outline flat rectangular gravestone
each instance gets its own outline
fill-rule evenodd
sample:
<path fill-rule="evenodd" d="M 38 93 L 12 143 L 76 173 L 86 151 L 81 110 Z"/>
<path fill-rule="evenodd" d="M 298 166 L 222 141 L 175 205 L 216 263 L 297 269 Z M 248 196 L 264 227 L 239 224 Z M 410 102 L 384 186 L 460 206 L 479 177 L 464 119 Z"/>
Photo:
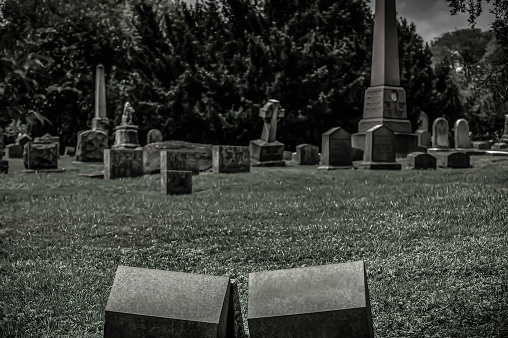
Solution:
<path fill-rule="evenodd" d="M 235 325 L 240 324 L 235 322 L 235 313 L 240 304 L 232 302 L 233 293 L 237 290 L 232 285 L 229 277 L 214 276 L 123 266 L 119 265 L 117 270 L 105 310 L 104 338 L 135 337 L 170 337 L 193 338 L 197 337 L 212 338 L 238 337 Z"/>
<path fill-rule="evenodd" d="M 437 160 L 434 156 L 427 154 L 423 152 L 413 152 L 407 155 L 407 169 L 436 169 L 436 166 Z"/>
<path fill-rule="evenodd" d="M 58 143 L 36 143 L 30 142 L 25 144 L 25 147 L 23 153 L 23 160 L 25 168 L 29 170 L 48 169 L 58 169 Z"/>
<path fill-rule="evenodd" d="M 104 149 L 104 179 L 112 179 L 121 178 L 138 177 L 143 175 L 143 154 L 142 150 L 126 149 Z"/>
<path fill-rule="evenodd" d="M 250 172 L 250 154 L 248 146 L 235 146 L 221 145 L 213 146 L 212 153 L 212 173 L 233 173 Z"/>
<path fill-rule="evenodd" d="M 450 152 L 446 152 L 439 155 L 439 166 L 443 168 L 470 168 L 470 156 L 463 152 L 454 151 Z"/>
<path fill-rule="evenodd" d="M 329 130 L 322 134 L 322 144 L 321 165 L 318 169 L 332 170 L 333 169 L 347 169 L 354 168 L 352 161 L 352 155 L 351 134 L 339 127 L 337 127 Z"/>
<path fill-rule="evenodd" d="M 314 165 L 319 164 L 320 160 L 319 155 L 319 148 L 316 146 L 308 144 L 301 144 L 296 147 L 296 162 L 301 165 Z"/>
<path fill-rule="evenodd" d="M 248 324 L 251 338 L 270 337 L 278 338 L 339 337 L 373 337 L 373 329 L 365 268 L 363 261 L 290 269 L 258 272 L 249 274 L 248 313 Z"/>
<path fill-rule="evenodd" d="M 161 194 L 192 194 L 192 172 L 190 171 L 164 170 L 161 170 Z"/>
<path fill-rule="evenodd" d="M 378 125 L 373 127 L 366 132 L 366 138 L 364 156 L 364 161 L 361 163 L 360 168 L 365 169 L 376 169 L 401 170 L 401 164 L 397 163 L 395 159 L 396 158 L 395 151 L 395 139 L 394 132 L 389 128 L 383 125 Z"/>
<path fill-rule="evenodd" d="M 160 171 L 170 170 L 185 171 L 192 171 L 192 174 L 197 175 L 199 174 L 199 159 L 200 155 L 198 151 L 170 151 L 164 150 L 160 152 Z"/>

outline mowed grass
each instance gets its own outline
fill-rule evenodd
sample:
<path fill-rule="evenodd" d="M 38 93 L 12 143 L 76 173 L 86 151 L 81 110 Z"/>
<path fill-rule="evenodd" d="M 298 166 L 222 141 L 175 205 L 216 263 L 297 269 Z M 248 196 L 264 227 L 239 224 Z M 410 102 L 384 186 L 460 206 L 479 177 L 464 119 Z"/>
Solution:
<path fill-rule="evenodd" d="M 22 160 L 10 160 L 10 174 L 0 176 L 0 236 L 4 238 L 2 247 L 9 255 L 0 261 L 1 337 L 103 337 L 104 312 L 116 269 L 120 265 L 234 277 L 238 280 L 245 327 L 247 323 L 248 274 L 251 272 L 365 260 L 374 326 L 376 337 L 508 337 L 508 158 L 480 156 L 472 158 L 473 169 L 456 169 L 384 171 L 362 170 L 318 171 L 316 167 L 289 165 L 284 168 L 253 168 L 249 174 L 221 174 L 203 173 L 193 177 L 193 195 L 168 196 L 160 194 L 160 175 L 151 175 L 133 179 L 103 180 L 81 177 L 76 174 L 103 170 L 99 165 L 76 165 L 68 158 L 59 160 L 59 166 L 76 171 L 30 174 L 20 173 Z"/>

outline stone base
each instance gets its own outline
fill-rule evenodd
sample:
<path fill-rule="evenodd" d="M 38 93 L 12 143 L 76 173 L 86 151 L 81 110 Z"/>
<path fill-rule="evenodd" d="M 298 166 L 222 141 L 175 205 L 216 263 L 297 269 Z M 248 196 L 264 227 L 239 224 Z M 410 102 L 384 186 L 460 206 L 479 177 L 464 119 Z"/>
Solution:
<path fill-rule="evenodd" d="M 256 167 L 277 167 L 286 166 L 285 161 L 281 160 L 282 161 L 264 161 L 262 162 L 252 158 L 250 160 L 251 166 Z"/>
<path fill-rule="evenodd" d="M 34 170 L 28 169 L 23 170 L 20 172 L 27 173 L 36 173 L 40 172 L 45 173 L 58 173 L 63 172 L 66 170 L 63 168 L 59 169 L 32 169 Z"/>
<path fill-rule="evenodd" d="M 108 131 L 109 127 L 109 120 L 108 118 L 104 118 L 96 117 L 92 119 L 91 129 L 94 130 L 100 130 L 106 132 Z"/>
<path fill-rule="evenodd" d="M 508 151 L 503 151 L 489 150 L 485 152 L 485 155 L 492 156 L 508 156 Z"/>
<path fill-rule="evenodd" d="M 365 132 L 371 128 L 377 125 L 384 125 L 395 131 L 396 130 L 400 133 L 411 133 L 411 123 L 407 120 L 395 119 L 385 118 L 378 118 L 364 119 L 360 120 L 358 127 L 359 132 Z"/>
<path fill-rule="evenodd" d="M 472 142 L 473 149 L 486 150 L 490 150 L 492 146 L 490 142 L 488 141 L 476 141 Z"/>
<path fill-rule="evenodd" d="M 104 177 L 104 172 L 96 172 L 94 173 L 78 174 L 76 175 L 90 178 L 94 178 L 103 179 Z"/>
<path fill-rule="evenodd" d="M 271 142 L 267 142 L 261 139 L 250 141 L 249 148 L 250 155 L 253 160 L 257 160 L 259 162 L 283 161 L 284 144 L 277 141 Z"/>
<path fill-rule="evenodd" d="M 115 144 L 110 148 L 115 150 L 130 149 L 134 149 L 140 146 L 138 139 L 138 127 L 134 125 L 124 125 L 126 126 L 119 125 L 115 130 Z"/>
<path fill-rule="evenodd" d="M 365 92 L 363 115 L 363 119 L 358 123 L 358 132 L 363 133 L 377 125 L 383 125 L 388 127 L 395 132 L 402 133 L 411 133 L 411 123 L 407 119 L 405 90 L 401 87 L 387 86 L 382 85 L 367 88 Z"/>
<path fill-rule="evenodd" d="M 469 155 L 484 155 L 486 154 L 486 150 L 480 150 L 472 148 L 456 148 L 452 150 L 456 151 L 463 152 Z"/>
<path fill-rule="evenodd" d="M 508 150 L 508 143 L 502 142 L 498 142 L 500 143 L 494 143 L 496 144 L 492 145 L 491 149 L 493 150 L 497 150 L 506 149 Z"/>
<path fill-rule="evenodd" d="M 393 162 L 374 162 L 368 161 L 370 162 L 362 162 L 359 167 L 360 169 L 381 170 L 401 170 L 403 166 L 399 163 Z"/>
<path fill-rule="evenodd" d="M 408 153 L 414 152 L 418 150 L 418 139 L 417 135 L 409 133 L 402 133 L 394 132 L 395 140 L 395 152 L 397 158 L 406 158 Z M 356 133 L 351 135 L 352 147 L 360 149 L 365 152 L 365 147 L 366 133 Z"/>
<path fill-rule="evenodd" d="M 0 173 L 4 173 L 6 174 L 8 173 L 9 165 L 8 161 L 2 160 L 0 160 Z"/>
<path fill-rule="evenodd" d="M 364 150 L 362 149 L 352 147 L 352 161 L 358 161 L 363 160 L 364 152 Z"/>
<path fill-rule="evenodd" d="M 414 152 L 407 155 L 407 169 L 436 169 L 437 161 L 437 160 L 434 156 L 427 154 L 423 152 Z"/>
<path fill-rule="evenodd" d="M 350 166 L 337 166 L 323 165 L 321 166 L 320 166 L 316 169 L 323 170 L 329 170 L 346 169 L 357 169 L 357 167 L 352 165 Z"/>
<path fill-rule="evenodd" d="M 452 149 L 446 148 L 431 148 L 427 149 L 427 154 L 434 155 L 432 156 L 437 156 L 441 153 L 445 152 L 449 152 L 453 150 Z"/>
<path fill-rule="evenodd" d="M 104 155 L 104 150 L 108 148 L 108 136 L 106 132 L 99 130 L 89 130 L 87 131 L 83 131 L 78 133 L 77 139 L 77 144 L 75 152 L 77 162 L 98 162 L 103 163 Z"/>

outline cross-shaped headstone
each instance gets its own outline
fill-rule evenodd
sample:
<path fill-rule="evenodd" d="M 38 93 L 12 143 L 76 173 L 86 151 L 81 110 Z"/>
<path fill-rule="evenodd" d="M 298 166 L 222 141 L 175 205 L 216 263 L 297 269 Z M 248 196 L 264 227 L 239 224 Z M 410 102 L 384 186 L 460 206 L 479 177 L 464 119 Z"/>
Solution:
<path fill-rule="evenodd" d="M 259 116 L 264 119 L 264 124 L 261 139 L 266 142 L 274 142 L 276 137 L 277 122 L 283 117 L 285 110 L 280 107 L 280 103 L 278 100 L 270 99 L 260 110 Z"/>

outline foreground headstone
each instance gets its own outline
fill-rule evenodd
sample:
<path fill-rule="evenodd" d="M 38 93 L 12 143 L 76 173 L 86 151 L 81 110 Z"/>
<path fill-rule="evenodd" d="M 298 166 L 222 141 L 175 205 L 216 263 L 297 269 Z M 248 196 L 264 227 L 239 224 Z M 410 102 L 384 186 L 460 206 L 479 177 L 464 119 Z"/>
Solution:
<path fill-rule="evenodd" d="M 464 119 L 459 119 L 455 122 L 454 129 L 454 147 L 459 149 L 463 149 L 472 148 L 472 147 L 469 134 L 469 127 L 468 122 Z"/>
<path fill-rule="evenodd" d="M 199 152 L 199 171 L 204 171 L 212 168 L 212 150 L 213 146 L 209 144 L 200 144 L 173 140 L 171 141 L 159 142 L 148 144 L 143 147 L 143 164 L 145 173 L 154 174 L 160 172 L 160 151 L 184 151 Z"/>
<path fill-rule="evenodd" d="M 108 136 L 106 132 L 101 130 L 89 130 L 87 131 L 82 131 L 78 133 L 78 141 L 75 154 L 76 156 L 76 161 L 83 162 L 103 162 L 104 156 L 104 150 L 108 149 Z"/>
<path fill-rule="evenodd" d="M 308 144 L 301 144 L 296 147 L 296 163 L 302 165 L 314 165 L 319 164 L 320 160 L 319 153 L 319 148 L 316 146 Z"/>
<path fill-rule="evenodd" d="M 161 193 L 166 195 L 169 194 L 192 194 L 192 171 L 170 170 L 161 170 Z"/>
<path fill-rule="evenodd" d="M 365 269 L 363 261 L 290 269 L 249 273 L 248 315 L 247 319 L 251 338 L 278 337 L 298 338 L 319 337 L 373 337 L 373 329 L 368 288 Z"/>
<path fill-rule="evenodd" d="M 418 139 L 418 147 L 422 149 L 426 149 L 431 147 L 432 145 L 432 140 L 431 133 L 427 130 L 429 130 L 429 119 L 426 113 L 424 112 L 420 112 L 419 121 L 419 126 L 415 133 L 417 135 Z"/>
<path fill-rule="evenodd" d="M 115 128 L 115 141 L 111 149 L 134 149 L 140 146 L 138 139 L 138 126 L 133 124 L 132 118 L 133 118 L 134 109 L 129 102 L 125 102 L 124 108 L 120 125 Z"/>
<path fill-rule="evenodd" d="M 22 158 L 23 150 L 23 149 L 20 144 L 11 144 L 7 145 L 5 149 L 6 149 L 7 157 L 10 158 Z"/>
<path fill-rule="evenodd" d="M 353 168 L 352 159 L 351 134 L 339 127 L 330 129 L 322 134 L 322 144 L 321 165 L 318 169 L 330 170 L 337 169 L 348 169 Z"/>
<path fill-rule="evenodd" d="M 368 130 L 366 134 L 366 140 L 364 156 L 364 160 L 359 167 L 362 169 L 376 169 L 399 170 L 402 168 L 401 164 L 396 162 L 395 150 L 394 145 L 395 141 L 394 132 L 389 128 L 382 125 L 378 125 Z"/>
<path fill-rule="evenodd" d="M 447 152 L 439 154 L 439 167 L 446 168 L 470 168 L 470 156 L 464 152 L 453 151 Z"/>
<path fill-rule="evenodd" d="M 251 164 L 254 166 L 284 166 L 285 164 L 283 157 L 284 145 L 280 142 L 276 141 L 276 137 L 277 123 L 284 115 L 285 110 L 280 108 L 280 103 L 278 100 L 270 99 L 260 110 L 259 116 L 264 120 L 263 131 L 260 139 L 250 141 L 249 148 L 251 159 Z"/>
<path fill-rule="evenodd" d="M 241 315 L 236 286 L 231 282 L 229 277 L 214 276 L 122 266 L 118 266 L 105 311 L 104 338 L 131 337 L 142 338 L 146 337 L 213 338 L 243 338 L 243 330 L 241 320 Z"/>
<path fill-rule="evenodd" d="M 414 152 L 407 155 L 407 169 L 436 169 L 437 160 L 434 156 L 427 154 L 423 152 Z"/>
<path fill-rule="evenodd" d="M 213 146 L 212 155 L 212 173 L 233 173 L 250 172 L 250 158 L 249 147 L 243 146 L 237 146 L 217 145 Z"/>
<path fill-rule="evenodd" d="M 142 150 L 126 149 L 106 149 L 104 152 L 104 179 L 112 179 L 121 178 L 138 177 L 143 175 L 143 154 Z"/>
<path fill-rule="evenodd" d="M 23 160 L 25 169 L 32 170 L 58 169 L 58 147 L 57 143 L 38 143 L 30 142 L 25 145 L 23 153 Z"/>
<path fill-rule="evenodd" d="M 187 171 L 191 171 L 195 175 L 199 175 L 199 152 L 195 151 L 160 151 L 160 171 L 169 170 Z"/>
<path fill-rule="evenodd" d="M 147 144 L 149 144 L 158 142 L 162 142 L 162 134 L 160 130 L 156 129 L 151 129 L 147 134 Z"/>

